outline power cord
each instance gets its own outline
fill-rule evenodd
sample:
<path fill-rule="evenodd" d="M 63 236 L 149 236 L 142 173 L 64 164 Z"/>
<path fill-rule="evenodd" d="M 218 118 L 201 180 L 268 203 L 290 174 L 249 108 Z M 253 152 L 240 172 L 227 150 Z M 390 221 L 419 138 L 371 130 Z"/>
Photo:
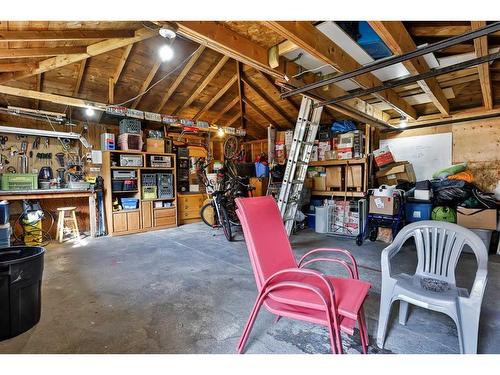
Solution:
<path fill-rule="evenodd" d="M 42 238 L 42 242 L 39 246 L 47 246 L 52 239 L 50 232 L 55 222 L 53 214 L 49 211 L 43 208 L 41 208 L 43 215 L 41 219 L 42 221 L 44 217 L 50 218 L 50 225 L 48 230 L 44 230 L 35 225 L 31 224 L 22 224 L 21 219 L 26 216 L 28 212 L 25 208 L 22 213 L 16 218 L 12 231 L 15 240 L 14 245 L 25 245 L 25 236 L 40 231 Z M 22 228 L 22 233 L 19 237 L 16 233 L 16 229 L 18 225 Z"/>

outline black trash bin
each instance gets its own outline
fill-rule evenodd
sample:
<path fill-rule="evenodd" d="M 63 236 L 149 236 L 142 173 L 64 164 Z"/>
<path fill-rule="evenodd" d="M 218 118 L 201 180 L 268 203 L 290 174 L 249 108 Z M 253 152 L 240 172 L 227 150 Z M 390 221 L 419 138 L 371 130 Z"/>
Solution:
<path fill-rule="evenodd" d="M 40 320 L 41 308 L 41 285 L 43 270 L 43 260 L 45 250 L 43 247 L 31 246 L 15 246 L 17 247 L 0 248 L 0 340 L 7 339 L 18 335 L 30 329 Z"/>

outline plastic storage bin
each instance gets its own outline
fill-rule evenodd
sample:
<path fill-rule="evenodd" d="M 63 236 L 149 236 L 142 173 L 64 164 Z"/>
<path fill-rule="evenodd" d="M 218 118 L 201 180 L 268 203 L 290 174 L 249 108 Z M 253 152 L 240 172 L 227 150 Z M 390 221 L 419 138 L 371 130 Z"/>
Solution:
<path fill-rule="evenodd" d="M 431 220 L 432 207 L 432 203 L 425 203 L 407 202 L 405 205 L 406 222 L 410 223 L 423 220 Z"/>
<path fill-rule="evenodd" d="M 10 223 L 6 223 L 8 224 L 0 225 L 0 248 L 6 247 L 10 247 L 11 228 Z"/>
<path fill-rule="evenodd" d="M 134 198 L 121 198 L 121 202 L 123 210 L 130 210 L 137 209 L 138 207 L 138 199 Z"/>
<path fill-rule="evenodd" d="M 0 201 L 0 225 L 4 225 L 8 223 L 9 221 L 10 213 L 9 206 L 9 202 L 4 200 L 2 201 Z"/>
<path fill-rule="evenodd" d="M 320 233 L 327 233 L 328 231 L 328 206 L 322 206 L 320 207 L 315 207 L 315 232 Z"/>
<path fill-rule="evenodd" d="M 112 190 L 115 191 L 122 191 L 123 189 L 123 180 L 113 180 L 112 183 Z"/>
<path fill-rule="evenodd" d="M 30 329 L 39 322 L 41 313 L 41 284 L 43 271 L 44 255 L 45 249 L 37 246 L 29 247 L 23 247 L 11 247 L 0 249 L 0 340 L 11 338 L 20 334 Z"/>

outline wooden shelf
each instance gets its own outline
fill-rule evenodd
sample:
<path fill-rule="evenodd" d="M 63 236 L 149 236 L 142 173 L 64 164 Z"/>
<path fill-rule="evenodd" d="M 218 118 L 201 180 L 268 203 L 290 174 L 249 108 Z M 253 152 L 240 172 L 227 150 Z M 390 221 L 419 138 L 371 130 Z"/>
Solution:
<path fill-rule="evenodd" d="M 364 197 L 365 193 L 364 192 L 352 191 L 342 192 L 344 191 L 321 191 L 313 190 L 310 195 L 325 196 L 329 197 L 333 196 L 336 197 L 341 197 L 345 196 L 350 197 Z"/>
<path fill-rule="evenodd" d="M 366 158 L 362 158 L 358 159 L 354 159 L 338 160 L 333 160 L 315 161 L 311 161 L 309 162 L 309 166 L 332 166 L 336 165 L 357 164 L 363 164 L 366 162 Z"/>
<path fill-rule="evenodd" d="M 170 167 L 169 168 L 163 167 L 141 167 L 138 169 L 145 170 L 173 170 L 176 168 Z"/>
<path fill-rule="evenodd" d="M 129 170 L 133 170 L 131 169 L 135 170 L 140 169 L 143 167 L 133 166 L 128 167 L 126 166 L 111 166 L 110 169 L 119 169 L 124 170 L 122 169 Z"/>
<path fill-rule="evenodd" d="M 124 209 L 117 211 L 113 211 L 113 214 L 123 213 L 132 212 L 138 212 L 141 210 L 139 209 L 138 209 L 122 210 Z"/>
<path fill-rule="evenodd" d="M 141 199 L 141 201 L 147 201 L 145 202 L 152 201 L 162 201 L 175 200 L 175 198 L 156 198 L 154 199 Z"/>
<path fill-rule="evenodd" d="M 137 193 L 140 191 L 136 190 L 123 190 L 121 191 L 112 191 L 113 194 L 118 193 Z"/>

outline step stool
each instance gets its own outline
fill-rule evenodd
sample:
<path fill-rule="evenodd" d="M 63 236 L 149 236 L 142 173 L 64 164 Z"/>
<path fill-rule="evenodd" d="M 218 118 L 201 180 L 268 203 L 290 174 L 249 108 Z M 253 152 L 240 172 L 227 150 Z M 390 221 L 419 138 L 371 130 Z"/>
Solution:
<path fill-rule="evenodd" d="M 73 234 L 73 238 L 79 239 L 80 235 L 77 222 L 76 215 L 76 207 L 62 207 L 57 209 L 58 213 L 58 218 L 56 238 L 62 244 L 64 237 L 64 231 L 67 227 L 65 226 L 66 222 L 71 222 L 71 230 Z M 70 215 L 66 216 L 66 214 L 67 213 Z"/>

